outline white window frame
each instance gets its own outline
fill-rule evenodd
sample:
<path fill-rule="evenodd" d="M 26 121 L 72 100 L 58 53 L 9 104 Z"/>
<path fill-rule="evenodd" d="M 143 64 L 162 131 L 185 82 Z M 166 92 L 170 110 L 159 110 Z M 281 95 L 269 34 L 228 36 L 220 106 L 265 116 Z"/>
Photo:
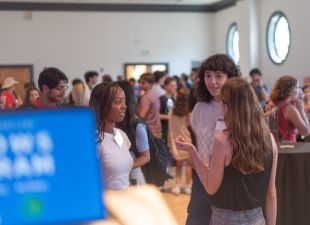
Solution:
<path fill-rule="evenodd" d="M 232 23 L 229 27 L 228 29 L 226 41 L 226 49 L 227 53 L 234 61 L 237 65 L 239 64 L 240 56 L 240 42 L 239 37 L 240 37 L 238 29 L 237 23 Z M 234 45 L 234 41 L 238 41 L 237 46 L 235 46 Z M 239 36 L 234 36 L 237 34 Z M 237 51 L 235 48 L 237 47 Z"/>
<path fill-rule="evenodd" d="M 284 14 L 284 13 L 280 11 L 277 11 L 273 13 L 269 19 L 267 27 L 266 38 L 267 51 L 269 56 L 269 57 L 273 63 L 278 64 L 283 64 L 286 60 L 289 54 L 291 43 L 291 35 L 290 26 L 287 18 Z M 289 42 L 288 43 L 287 50 L 285 56 L 281 56 L 278 52 L 276 40 L 275 41 L 276 35 L 276 29 L 280 20 L 284 18 L 286 20 L 288 28 L 288 31 L 289 39 L 285 41 Z"/>

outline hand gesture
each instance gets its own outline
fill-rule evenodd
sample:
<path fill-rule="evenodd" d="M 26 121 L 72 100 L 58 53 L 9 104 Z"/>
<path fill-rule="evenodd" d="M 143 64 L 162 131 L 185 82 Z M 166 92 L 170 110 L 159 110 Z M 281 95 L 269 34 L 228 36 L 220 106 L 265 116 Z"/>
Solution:
<path fill-rule="evenodd" d="M 274 109 L 275 105 L 272 101 L 270 101 L 265 105 L 264 110 L 266 112 L 270 111 Z"/>
<path fill-rule="evenodd" d="M 298 98 L 295 103 L 296 108 L 300 110 L 304 110 L 304 101 L 302 99 Z"/>
<path fill-rule="evenodd" d="M 175 140 L 175 142 L 177 149 L 190 152 L 191 151 L 196 150 L 193 144 L 189 142 L 188 142 L 181 136 L 179 137 Z"/>

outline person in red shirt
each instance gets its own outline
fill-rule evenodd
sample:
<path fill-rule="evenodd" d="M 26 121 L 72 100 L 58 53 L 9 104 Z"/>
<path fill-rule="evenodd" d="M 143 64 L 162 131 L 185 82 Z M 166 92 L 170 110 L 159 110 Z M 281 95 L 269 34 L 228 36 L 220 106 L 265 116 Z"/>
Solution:
<path fill-rule="evenodd" d="M 3 90 L 1 94 L 1 105 L 2 109 L 7 110 L 13 110 L 17 108 L 21 105 L 22 105 L 22 100 L 16 96 L 15 91 L 16 85 L 19 83 L 15 79 L 11 77 L 7 77 L 4 81 L 4 83 L 2 87 Z"/>
<path fill-rule="evenodd" d="M 41 96 L 31 104 L 35 108 L 40 109 L 57 108 L 61 108 L 62 106 L 61 104 L 65 96 L 65 95 L 68 88 L 67 82 L 68 84 L 68 79 L 66 75 L 60 70 L 58 68 L 52 67 L 48 67 L 50 68 L 46 68 L 40 73 L 38 81 L 38 85 L 41 92 Z"/>

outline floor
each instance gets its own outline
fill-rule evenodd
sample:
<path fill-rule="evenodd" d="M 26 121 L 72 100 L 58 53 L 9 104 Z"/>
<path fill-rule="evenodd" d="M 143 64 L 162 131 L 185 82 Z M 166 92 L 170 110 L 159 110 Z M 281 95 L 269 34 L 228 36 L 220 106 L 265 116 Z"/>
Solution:
<path fill-rule="evenodd" d="M 163 195 L 172 212 L 176 219 L 179 225 L 185 225 L 185 223 L 187 215 L 187 207 L 189 200 L 189 195 L 186 195 L 182 194 L 178 196 L 174 195 L 170 193 L 163 193 Z"/>
<path fill-rule="evenodd" d="M 126 192 L 120 193 L 111 191 L 108 196 L 104 197 L 108 200 L 110 206 L 110 210 L 114 211 L 114 216 L 106 220 L 95 221 L 84 225 L 123 225 L 144 224 L 149 218 L 154 219 L 154 214 L 158 217 L 158 213 L 164 217 L 161 218 L 167 218 L 171 216 L 170 212 L 167 211 L 168 215 L 162 212 L 159 213 L 158 205 L 164 204 L 163 203 L 161 198 L 158 202 L 148 195 L 151 194 L 155 194 L 151 196 L 162 197 L 159 195 L 162 195 L 168 206 L 178 225 L 185 225 L 186 220 L 187 216 L 187 206 L 190 198 L 189 195 L 182 194 L 177 196 L 173 194 L 166 192 L 166 193 L 158 191 L 157 189 L 150 189 L 149 187 L 142 190 L 134 189 L 129 190 Z M 156 219 L 159 223 L 154 222 L 150 224 L 167 224 L 166 219 L 163 223 L 162 219 Z M 145 207 L 148 209 L 145 210 L 143 215 L 139 214 L 141 211 L 141 207 Z M 132 215 L 139 215 L 139 217 L 132 217 Z M 166 210 L 166 207 L 162 207 L 162 209 Z M 122 201 L 121 205 L 117 204 Z M 151 209 L 155 206 L 158 208 Z M 114 203 L 112 205 L 112 198 Z M 151 213 L 155 211 L 155 214 Z M 127 206 L 130 205 L 130 208 Z M 143 203 L 141 206 L 141 202 Z M 154 205 L 153 203 L 157 203 Z M 143 195 L 148 194 L 145 196 Z"/>

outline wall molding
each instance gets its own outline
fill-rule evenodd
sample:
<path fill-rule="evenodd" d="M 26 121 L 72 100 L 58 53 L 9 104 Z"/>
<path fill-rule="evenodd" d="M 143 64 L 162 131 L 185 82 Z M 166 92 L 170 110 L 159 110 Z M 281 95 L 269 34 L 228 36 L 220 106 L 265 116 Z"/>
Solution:
<path fill-rule="evenodd" d="M 222 0 L 220 2 L 208 5 L 177 5 L 155 4 L 111 4 L 89 3 L 57 3 L 23 2 L 0 2 L 0 10 L 4 11 L 69 11 L 75 11 L 96 12 L 100 11 L 107 12 L 216 12 L 227 8 L 236 5 L 237 0 Z"/>

